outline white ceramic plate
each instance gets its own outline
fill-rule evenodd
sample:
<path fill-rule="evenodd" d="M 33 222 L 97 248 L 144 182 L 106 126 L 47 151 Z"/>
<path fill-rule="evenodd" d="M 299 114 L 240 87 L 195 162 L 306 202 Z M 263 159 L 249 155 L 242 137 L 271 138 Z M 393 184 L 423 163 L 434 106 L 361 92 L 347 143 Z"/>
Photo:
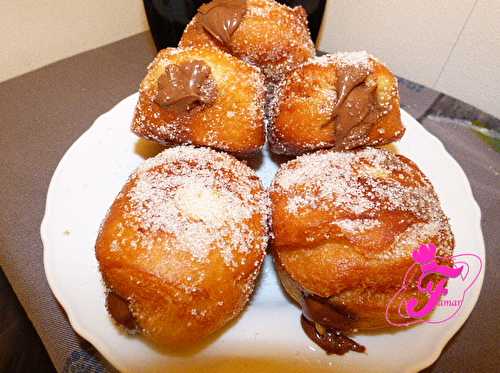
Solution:
<path fill-rule="evenodd" d="M 359 372 L 410 372 L 420 370 L 435 361 L 447 342 L 467 319 L 479 296 L 483 278 L 482 273 L 468 293 L 458 314 L 446 323 L 438 325 L 423 324 L 393 333 L 359 335 L 355 339 L 367 347 L 367 354 L 349 353 L 343 356 L 327 355 L 304 335 L 299 322 L 300 310 L 285 297 L 280 287 L 270 259 L 266 259 L 263 273 L 252 301 L 241 316 L 202 348 L 181 354 L 160 351 L 137 337 L 130 337 L 120 332 L 111 321 L 105 309 L 104 290 L 94 253 L 94 244 L 99 226 L 107 210 L 129 175 L 144 159 L 146 153 L 154 154 L 154 149 L 150 149 L 128 130 L 138 94 L 134 94 L 97 119 L 93 125 L 69 149 L 60 162 L 53 176 L 48 192 L 45 215 L 41 228 L 46 276 L 53 292 L 65 310 L 74 329 L 97 348 L 114 366 L 123 371 L 215 371 L 246 372 L 267 371 L 308 372 L 314 371 Z M 440 198 L 445 213 L 449 216 L 456 241 L 456 253 L 473 252 L 484 260 L 484 245 L 480 223 L 480 210 L 472 195 L 468 180 L 459 165 L 446 151 L 440 141 L 430 134 L 415 120 L 403 110 L 402 118 L 408 131 L 397 146 L 400 153 L 415 161 L 432 182 Z M 257 171 L 265 185 L 269 185 L 277 167 L 266 150 Z"/>

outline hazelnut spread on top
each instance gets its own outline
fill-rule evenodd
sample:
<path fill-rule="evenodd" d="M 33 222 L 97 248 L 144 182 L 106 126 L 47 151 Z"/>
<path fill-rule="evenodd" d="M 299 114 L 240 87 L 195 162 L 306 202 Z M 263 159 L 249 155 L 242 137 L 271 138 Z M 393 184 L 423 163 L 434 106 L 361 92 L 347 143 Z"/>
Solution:
<path fill-rule="evenodd" d="M 163 108 L 172 109 L 178 111 L 189 111 L 194 107 L 203 104 L 211 104 L 216 98 L 217 94 L 215 81 L 212 79 L 210 67 L 202 61 L 198 60 L 177 64 L 170 64 L 165 67 L 165 71 L 160 77 L 158 81 L 158 91 L 153 101 Z"/>
<path fill-rule="evenodd" d="M 127 301 L 115 293 L 111 291 L 107 295 L 106 304 L 107 302 L 107 308 L 110 314 L 115 321 L 129 330 L 135 330 L 137 327 L 134 317 L 131 312 Z"/>
<path fill-rule="evenodd" d="M 232 35 L 239 26 L 246 12 L 246 0 L 215 0 L 207 4 L 202 5 L 198 10 L 203 28 L 212 36 L 224 45 L 229 45 Z"/>
<path fill-rule="evenodd" d="M 349 351 L 364 352 L 365 348 L 343 334 L 343 331 L 351 331 L 351 323 L 357 319 L 355 315 L 351 313 L 343 307 L 329 302 L 328 298 L 323 298 L 310 294 L 303 294 L 304 299 L 302 307 L 301 325 L 308 337 L 329 354 L 335 354 L 342 355 Z"/>
<path fill-rule="evenodd" d="M 337 76 L 336 87 L 338 94 L 338 98 L 333 111 L 332 119 L 335 124 L 336 148 L 339 150 L 345 150 L 368 144 L 368 134 L 383 110 L 378 105 L 376 93 L 377 83 L 366 80 L 372 70 L 366 66 L 360 65 L 339 65 L 336 72 Z"/>

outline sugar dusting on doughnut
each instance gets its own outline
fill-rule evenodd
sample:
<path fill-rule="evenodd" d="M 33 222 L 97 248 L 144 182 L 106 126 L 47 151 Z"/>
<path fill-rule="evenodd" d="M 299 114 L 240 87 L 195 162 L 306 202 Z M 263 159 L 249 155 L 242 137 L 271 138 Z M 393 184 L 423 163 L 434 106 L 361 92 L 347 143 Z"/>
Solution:
<path fill-rule="evenodd" d="M 230 320 L 240 313 L 250 299 L 266 253 L 270 210 L 268 194 L 253 170 L 230 155 L 206 148 L 196 148 L 192 146 L 180 146 L 168 149 L 143 163 L 131 176 L 115 200 L 102 224 L 96 243 L 96 255 L 107 291 L 108 309 L 113 319 L 126 328 L 136 330 L 155 343 L 175 347 L 191 345 L 220 329 Z"/>
<path fill-rule="evenodd" d="M 274 86 L 267 103 L 267 113 L 266 122 L 271 151 L 280 154 L 296 155 L 315 150 L 334 147 L 352 148 L 385 144 L 399 139 L 405 131 L 399 114 L 399 98 L 397 80 L 391 72 L 377 59 L 365 51 L 355 51 L 353 52 L 342 52 L 310 58 L 295 69 L 280 83 Z M 351 77 L 352 81 L 357 81 L 352 72 L 367 74 L 362 87 L 376 87 L 375 93 L 365 95 L 365 100 L 371 99 L 375 94 L 376 104 L 370 104 L 371 119 L 354 125 L 355 121 L 350 125 L 346 119 L 355 117 L 368 107 L 369 102 L 365 102 L 365 106 L 352 100 L 343 107 L 343 120 L 337 116 L 339 108 L 336 104 L 342 105 L 347 97 L 338 92 L 338 85 L 344 85 L 346 77 Z M 352 110 L 351 116 L 346 116 L 344 112 Z"/>
<path fill-rule="evenodd" d="M 126 196 L 129 200 L 126 216 L 128 224 L 132 224 L 136 230 L 149 232 L 141 237 L 142 245 L 151 245 L 155 242 L 147 242 L 149 233 L 160 231 L 172 235 L 176 240 L 178 249 L 187 251 L 197 260 L 205 260 L 212 248 L 218 247 L 227 265 L 234 266 L 233 249 L 245 254 L 254 247 L 264 252 L 267 245 L 267 237 L 263 236 L 256 238 L 246 222 L 255 214 L 260 214 L 263 220 L 261 225 L 266 226 L 269 207 L 269 202 L 265 192 L 257 191 L 260 183 L 251 169 L 229 156 L 204 148 L 178 147 L 166 150 L 159 155 L 147 161 L 130 177 L 134 184 Z M 115 240 L 114 250 L 120 250 L 120 240 Z M 137 242 L 126 242 L 126 245 L 137 246 Z"/>
<path fill-rule="evenodd" d="M 328 54 L 310 59 L 303 64 L 315 64 L 321 66 L 327 66 L 334 63 L 341 65 L 351 65 L 363 67 L 372 71 L 373 67 L 373 56 L 369 55 L 366 51 L 355 51 L 351 52 L 338 52 L 334 54 Z"/>
<path fill-rule="evenodd" d="M 308 66 L 328 67 L 333 65 L 340 66 L 353 66 L 363 68 L 373 73 L 374 66 L 374 62 L 381 63 L 378 59 L 366 51 L 353 51 L 351 52 L 338 52 L 334 54 L 327 54 L 320 56 L 316 56 L 312 57 L 298 66 L 297 69 L 302 69 Z M 292 82 L 307 86 L 308 82 L 297 70 L 291 73 L 285 80 L 274 85 L 269 107 L 273 117 L 277 116 L 279 112 L 279 104 L 284 87 Z M 395 85 L 388 95 L 383 98 L 380 103 L 386 106 L 386 113 L 391 110 L 391 99 L 398 95 L 398 91 L 397 80 L 395 80 Z M 331 95 L 331 101 L 336 101 L 338 93 L 334 90 L 325 90 L 325 94 Z"/>
<path fill-rule="evenodd" d="M 139 98 L 132 125 L 133 132 L 145 138 L 165 145 L 180 144 L 190 144 L 208 146 L 233 153 L 250 154 L 260 150 L 264 142 L 264 113 L 265 91 L 264 80 L 259 69 L 243 62 L 219 49 L 211 47 L 198 47 L 196 48 L 167 48 L 159 52 L 148 68 L 148 72 L 139 89 Z M 211 69 L 211 74 L 216 85 L 217 99 L 208 105 L 200 105 L 184 113 L 173 113 L 153 103 L 158 91 L 158 81 L 167 66 L 193 60 L 204 61 Z"/>
<path fill-rule="evenodd" d="M 308 61 L 304 63 L 304 65 L 308 64 L 321 66 L 325 67 L 333 64 L 339 67 L 353 66 L 359 68 L 365 69 L 373 73 L 376 64 L 382 64 L 377 58 L 365 51 L 353 51 L 351 52 L 338 52 L 334 54 L 328 54 L 323 56 L 312 58 Z M 384 111 L 380 114 L 384 115 L 388 113 L 392 108 L 391 102 L 393 98 L 398 96 L 398 84 L 397 79 L 393 79 L 392 85 L 390 90 L 378 95 L 379 105 L 384 106 Z"/>
<path fill-rule="evenodd" d="M 273 1 L 261 0 L 250 1 L 249 16 L 257 17 L 267 20 L 270 16 L 278 29 L 283 30 L 288 34 L 288 37 L 284 36 L 282 43 L 288 43 L 288 45 L 278 45 L 273 48 L 264 51 L 257 45 L 250 45 L 243 37 L 244 45 L 241 49 L 241 53 L 245 55 L 244 59 L 261 67 L 265 76 L 271 81 L 278 81 L 280 77 L 284 76 L 304 60 L 315 54 L 314 47 L 305 19 L 306 14 L 303 8 L 297 8 L 291 9 L 285 5 Z M 262 39 L 267 40 L 271 39 L 276 30 L 271 28 L 263 28 L 259 30 Z"/>
<path fill-rule="evenodd" d="M 431 184 L 421 172 L 415 173 L 416 166 L 408 159 L 385 150 L 373 148 L 367 148 L 354 152 L 345 152 L 323 151 L 298 157 L 281 167 L 271 187 L 271 192 L 288 196 L 286 208 L 289 214 L 299 216 L 305 212 L 313 210 L 329 212 L 335 209 L 337 218 L 332 219 L 331 224 L 337 226 L 346 233 L 362 233 L 381 225 L 378 217 L 385 211 L 401 211 L 410 213 L 418 222 L 409 226 L 395 241 L 394 254 L 398 252 L 402 256 L 408 246 L 414 246 L 429 237 L 442 235 L 441 255 L 450 255 L 452 248 L 448 239 L 448 221 L 441 209 L 440 204 Z"/>
<path fill-rule="evenodd" d="M 229 45 L 223 45 L 209 35 L 200 24 L 199 15 L 195 16 L 187 26 L 179 44 L 181 47 L 210 45 L 219 47 L 245 61 L 260 67 L 269 82 L 276 82 L 299 64 L 303 62 L 315 54 L 314 47 L 307 25 L 307 14 L 302 7 L 291 8 L 272 0 L 246 0 L 247 11 L 240 25 L 233 35 Z"/>
<path fill-rule="evenodd" d="M 306 334 L 328 353 L 343 354 L 350 350 L 364 353 L 365 349 L 345 335 L 359 331 L 389 328 L 385 314 L 397 315 L 397 309 L 388 310 L 387 306 L 399 287 L 409 268 L 414 264 L 411 253 L 423 243 L 435 243 L 442 263 L 448 265 L 453 252 L 454 240 L 448 221 L 430 182 L 414 163 L 404 157 L 382 149 L 367 148 L 362 150 L 342 152 L 324 150 L 299 157 L 281 166 L 270 188 L 270 197 L 272 201 L 272 229 L 274 234 L 272 248 L 278 275 L 286 291 L 303 308 L 301 323 Z M 416 297 L 423 306 L 428 298 L 416 290 L 416 282 L 412 280 L 402 300 Z"/>

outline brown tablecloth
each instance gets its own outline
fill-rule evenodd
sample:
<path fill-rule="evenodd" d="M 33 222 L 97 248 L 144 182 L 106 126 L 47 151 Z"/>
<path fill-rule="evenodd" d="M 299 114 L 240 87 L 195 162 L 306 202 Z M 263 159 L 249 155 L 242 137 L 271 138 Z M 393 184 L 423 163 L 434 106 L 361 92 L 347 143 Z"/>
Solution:
<path fill-rule="evenodd" d="M 44 210 L 47 188 L 54 169 L 66 150 L 93 122 L 99 115 L 136 90 L 155 51 L 150 35 L 144 33 L 59 62 L 0 84 L 0 263 L 17 295 L 45 345 L 58 371 L 104 371 L 110 368 L 94 349 L 74 333 L 62 309 L 53 296 L 46 281 L 42 259 L 43 251 L 39 229 Z M 468 176 L 475 196 L 481 207 L 483 216 L 483 229 L 487 253 L 486 277 L 479 302 L 467 322 L 445 349 L 439 360 L 429 369 L 439 372 L 495 372 L 500 365 L 498 344 L 500 332 L 499 314 L 500 302 L 499 294 L 500 244 L 500 155 L 494 149 L 499 147 L 498 133 L 500 121 L 456 100 L 402 79 L 400 85 L 403 106 L 444 142 L 447 149 L 461 165 Z"/>

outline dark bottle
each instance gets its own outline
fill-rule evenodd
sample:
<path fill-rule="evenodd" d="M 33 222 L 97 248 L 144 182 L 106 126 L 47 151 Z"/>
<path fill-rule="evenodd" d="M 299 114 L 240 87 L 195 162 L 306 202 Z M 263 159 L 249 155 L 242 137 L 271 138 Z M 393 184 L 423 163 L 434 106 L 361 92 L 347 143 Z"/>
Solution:
<path fill-rule="evenodd" d="M 195 14 L 199 6 L 210 1 L 196 0 L 144 0 L 144 4 L 151 32 L 158 50 L 168 47 L 176 47 L 186 26 Z M 309 27 L 313 41 L 316 41 L 324 11 L 326 0 L 279 0 L 277 1 L 292 7 L 302 5 L 306 10 L 308 14 Z"/>

